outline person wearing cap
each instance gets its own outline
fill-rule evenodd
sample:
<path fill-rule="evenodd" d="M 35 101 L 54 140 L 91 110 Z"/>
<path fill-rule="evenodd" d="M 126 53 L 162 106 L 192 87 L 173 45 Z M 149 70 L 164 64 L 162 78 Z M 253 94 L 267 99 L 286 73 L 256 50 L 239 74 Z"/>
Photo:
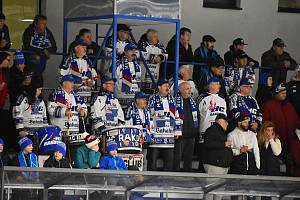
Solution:
<path fill-rule="evenodd" d="M 33 152 L 33 142 L 27 137 L 22 137 L 18 142 L 20 148 L 20 152 L 18 153 L 16 157 L 15 157 L 11 160 L 11 164 L 12 166 L 29 167 L 39 167 L 38 162 L 38 158 L 36 154 L 34 153 Z"/>
<path fill-rule="evenodd" d="M 197 99 L 195 98 L 199 96 L 199 93 L 196 86 L 194 82 L 191 78 L 191 72 L 190 65 L 181 65 L 179 69 L 179 73 L 178 77 L 179 77 L 178 81 L 178 85 L 179 85 L 184 82 L 188 82 L 192 88 L 192 95 L 193 99 Z M 175 95 L 174 88 L 174 83 L 172 83 L 170 89 L 170 93 L 173 95 Z"/>
<path fill-rule="evenodd" d="M 258 87 L 256 92 L 255 99 L 256 99 L 259 106 L 262 107 L 263 104 L 267 101 L 271 99 L 272 99 L 273 95 L 273 87 L 272 89 L 273 84 L 273 80 L 271 74 L 265 73 L 264 75 L 260 75 Z"/>
<path fill-rule="evenodd" d="M 292 170 L 291 175 L 296 177 L 300 177 L 300 143 L 300 125 L 298 125 L 297 129 L 295 131 L 291 140 L 290 150 L 290 154 L 293 161 L 293 172 Z"/>
<path fill-rule="evenodd" d="M 237 92 L 239 87 L 241 79 L 248 79 L 253 85 L 255 82 L 255 78 L 256 80 L 254 69 L 247 65 L 248 61 L 248 55 L 242 50 L 238 50 L 236 53 L 235 61 L 233 66 L 227 68 L 225 72 L 226 88 L 228 94 L 231 95 L 236 92 Z"/>
<path fill-rule="evenodd" d="M 245 41 L 241 38 L 236 38 L 230 46 L 229 51 L 227 51 L 224 55 L 225 64 L 228 65 L 234 65 L 235 54 L 236 54 L 238 50 L 243 50 L 244 52 L 244 47 L 249 44 L 243 42 Z M 259 62 L 255 60 L 247 55 L 247 61 L 249 62 L 246 64 L 253 68 L 257 67 L 259 66 Z"/>
<path fill-rule="evenodd" d="M 122 157 L 118 156 L 117 149 L 118 151 L 118 147 L 117 143 L 113 140 L 108 140 L 106 146 L 107 155 L 103 156 L 100 160 L 100 169 L 107 170 L 128 170 L 128 169 Z"/>
<path fill-rule="evenodd" d="M 6 52 L 0 52 L 0 111 L 2 110 L 6 103 L 7 98 L 9 94 L 9 90 L 8 86 L 9 82 L 9 77 L 8 70 L 10 63 L 10 54 L 9 54 Z"/>
<path fill-rule="evenodd" d="M 183 172 L 192 172 L 192 158 L 194 150 L 195 143 L 195 139 L 199 133 L 199 113 L 198 108 L 196 103 L 192 97 L 192 88 L 189 82 L 182 82 L 179 86 L 179 93 L 176 97 L 176 104 L 179 116 L 181 122 L 181 126 L 182 136 L 175 137 L 174 158 L 174 171 L 180 171 L 180 163 L 183 158 Z"/>
<path fill-rule="evenodd" d="M 0 168 L 5 167 L 3 166 L 7 166 L 9 159 L 8 155 L 4 152 L 5 148 L 4 149 L 5 144 L 3 139 L 1 137 L 0 140 Z"/>
<path fill-rule="evenodd" d="M 9 29 L 5 22 L 6 18 L 4 14 L 2 13 L 0 13 L 0 49 L 1 51 L 5 51 L 9 49 L 11 46 L 11 42 L 10 38 Z"/>
<path fill-rule="evenodd" d="M 262 67 L 271 67 L 271 70 L 267 69 L 263 69 L 263 71 L 269 71 L 269 73 L 271 73 L 273 79 L 274 87 L 275 87 L 281 83 L 286 83 L 286 78 L 288 69 L 289 70 L 293 70 L 297 67 L 297 63 L 290 55 L 290 54 L 285 51 L 285 46 L 286 48 L 284 41 L 280 38 L 276 38 L 273 42 L 271 49 L 263 53 L 262 57 L 261 58 L 261 63 Z"/>
<path fill-rule="evenodd" d="M 169 84 L 168 80 L 164 79 L 160 79 L 157 84 L 158 88 L 158 92 L 149 98 L 149 104 L 150 114 L 153 121 L 153 143 L 149 145 L 147 157 L 148 164 L 147 169 L 149 171 L 157 171 L 157 161 L 160 154 L 163 155 L 163 166 L 164 171 L 172 171 L 173 167 L 174 147 L 174 138 L 181 135 L 181 123 L 178 111 L 176 107 L 176 102 L 174 98 L 170 95 L 169 90 Z"/>
<path fill-rule="evenodd" d="M 242 112 L 247 112 L 250 114 L 249 119 L 250 117 L 249 125 L 249 129 L 254 132 L 257 133 L 262 123 L 262 114 L 257 102 L 256 99 L 251 96 L 253 84 L 249 80 L 244 78 L 240 81 L 239 92 L 237 92 L 230 96 L 229 110 L 232 117 L 233 118 L 237 115 Z"/>
<path fill-rule="evenodd" d="M 138 49 L 136 45 L 132 43 L 129 43 L 125 46 L 124 51 L 124 56 L 120 57 L 117 61 L 116 66 L 116 80 L 117 78 L 116 86 L 117 90 L 116 95 L 117 98 L 123 99 L 127 99 L 131 100 L 135 97 L 134 96 L 135 93 L 140 91 L 141 87 L 141 82 L 142 68 L 136 59 L 136 53 Z"/>
<path fill-rule="evenodd" d="M 54 168 L 71 168 L 71 166 L 67 159 L 66 158 L 66 144 L 62 142 L 59 142 L 59 143 L 55 145 L 53 152 L 50 156 L 45 162 L 43 166 L 43 167 Z"/>
<path fill-rule="evenodd" d="M 24 94 L 19 96 L 16 103 L 13 107 L 12 113 L 15 124 L 16 129 L 20 137 L 24 137 L 28 135 L 33 136 L 38 128 L 43 127 L 48 125 L 47 113 L 45 103 L 41 97 L 42 89 L 43 85 L 41 79 L 37 78 L 32 79 L 31 84 L 25 90 Z"/>
<path fill-rule="evenodd" d="M 30 70 L 39 74 L 43 73 L 45 69 L 47 60 L 50 58 L 50 53 L 55 53 L 57 50 L 56 42 L 51 31 L 47 28 L 47 17 L 42 15 L 37 15 L 34 19 L 33 23 L 28 26 L 25 30 L 22 37 L 22 42 L 23 44 L 22 49 L 28 51 L 25 55 L 26 63 Z"/>
<path fill-rule="evenodd" d="M 158 81 L 160 68 L 161 63 L 165 62 L 167 58 L 167 53 L 165 48 L 163 44 L 159 40 L 158 31 L 154 29 L 148 29 L 141 37 L 138 43 L 138 46 L 142 53 L 150 72 L 154 79 L 155 83 Z M 143 88 L 152 89 L 154 85 L 153 84 L 149 73 L 145 70 L 147 69 L 143 68 L 142 79 L 143 80 L 142 85 Z"/>
<path fill-rule="evenodd" d="M 122 109 L 120 104 L 118 100 L 114 95 L 114 89 L 116 80 L 112 78 L 105 76 L 103 76 L 101 81 L 102 85 L 102 90 L 93 98 L 91 106 L 92 129 L 100 133 L 103 129 L 118 126 L 125 123 L 123 110 Z"/>
<path fill-rule="evenodd" d="M 179 54 L 179 63 L 180 65 L 185 64 L 187 64 L 183 62 L 193 62 L 193 52 L 192 47 L 190 43 L 191 37 L 191 30 L 188 28 L 184 27 L 180 29 Z M 159 79 L 170 79 L 175 77 L 175 62 L 174 64 L 176 57 L 176 35 L 173 35 L 171 39 L 169 41 L 166 48 L 168 55 L 168 61 L 174 63 L 169 63 L 167 64 L 167 68 L 166 70 L 164 66 L 160 68 Z"/>
<path fill-rule="evenodd" d="M 87 117 L 87 107 L 80 96 L 74 91 L 74 79 L 72 75 L 66 75 L 61 78 L 61 86 L 54 90 L 50 95 L 49 100 L 47 105 L 51 124 L 60 127 L 63 133 L 78 134 L 79 132 L 79 119 Z"/>
<path fill-rule="evenodd" d="M 92 135 L 86 133 L 85 135 L 84 133 L 84 138 L 85 144 L 80 147 L 76 150 L 75 157 L 74 162 L 75 160 L 75 167 L 81 169 L 95 169 L 100 167 L 99 162 L 101 155 L 101 154 L 99 151 L 99 145 L 100 141 L 96 136 Z"/>
<path fill-rule="evenodd" d="M 298 66 L 295 70 L 295 74 L 291 79 L 286 85 L 287 91 L 287 98 L 293 105 L 299 117 L 300 117 L 300 82 L 300 66 Z"/>
<path fill-rule="evenodd" d="M 299 117 L 295 109 L 291 103 L 287 99 L 287 93 L 285 84 L 279 84 L 276 88 L 274 92 L 274 97 L 270 100 L 265 103 L 262 108 L 263 120 L 266 121 L 271 121 L 275 124 L 275 128 L 281 142 L 282 146 L 282 152 L 280 156 L 282 160 L 287 166 L 288 169 L 290 166 L 287 160 L 287 155 L 289 151 L 291 139 L 293 134 L 299 123 Z"/>

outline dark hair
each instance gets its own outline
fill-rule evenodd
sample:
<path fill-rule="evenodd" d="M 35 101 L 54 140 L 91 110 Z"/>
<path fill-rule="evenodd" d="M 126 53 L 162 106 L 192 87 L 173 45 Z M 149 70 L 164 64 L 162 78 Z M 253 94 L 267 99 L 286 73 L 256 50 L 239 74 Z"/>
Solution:
<path fill-rule="evenodd" d="M 0 52 L 0 64 L 2 64 L 5 59 L 10 56 L 10 54 L 6 52 Z"/>
<path fill-rule="evenodd" d="M 34 24 L 38 23 L 40 20 L 47 20 L 47 17 L 43 15 L 36 15 L 34 18 Z"/>
<path fill-rule="evenodd" d="M 31 82 L 31 83 L 27 88 L 26 86 L 25 92 L 28 100 L 28 104 L 30 105 L 34 104 L 35 100 L 36 96 L 35 98 L 37 88 L 39 88 L 43 86 L 43 82 L 41 77 L 33 76 Z"/>
<path fill-rule="evenodd" d="M 6 18 L 4 14 L 2 13 L 0 13 L 0 19 L 1 19 L 5 20 Z"/>
<path fill-rule="evenodd" d="M 188 28 L 184 27 L 180 29 L 180 35 L 184 35 L 186 31 L 187 32 L 191 33 L 191 30 Z"/>
<path fill-rule="evenodd" d="M 82 36 L 87 33 L 91 33 L 91 30 L 84 28 L 82 29 L 80 29 L 79 34 L 79 36 Z"/>

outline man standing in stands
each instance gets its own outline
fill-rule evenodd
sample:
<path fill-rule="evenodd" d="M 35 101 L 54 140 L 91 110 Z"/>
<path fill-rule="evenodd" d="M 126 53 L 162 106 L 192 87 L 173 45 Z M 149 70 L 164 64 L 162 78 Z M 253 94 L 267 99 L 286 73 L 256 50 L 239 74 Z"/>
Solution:
<path fill-rule="evenodd" d="M 272 48 L 264 53 L 263 54 L 261 60 L 261 65 L 264 67 L 271 67 L 271 73 L 273 80 L 273 86 L 275 87 L 279 85 L 281 83 L 286 83 L 286 78 L 288 69 L 289 70 L 293 70 L 297 67 L 297 63 L 296 62 L 290 55 L 290 54 L 284 51 L 285 47 L 286 47 L 284 41 L 280 38 L 276 38 L 273 42 Z"/>
<path fill-rule="evenodd" d="M 24 31 L 22 39 L 23 43 L 23 50 L 31 51 L 25 54 L 27 65 L 31 71 L 36 72 L 41 75 L 45 69 L 46 65 L 46 60 L 50 58 L 50 53 L 53 53 L 57 51 L 56 43 L 51 31 L 47 28 L 47 17 L 45 16 L 39 15 L 34 18 L 34 19 L 33 23 L 29 25 L 29 27 Z"/>
<path fill-rule="evenodd" d="M 158 88 L 158 92 L 150 97 L 149 101 L 149 105 L 151 117 L 153 121 L 154 140 L 152 144 L 149 146 L 148 151 L 147 159 L 148 163 L 148 167 L 147 167 L 149 171 L 157 171 L 157 162 L 159 155 L 163 155 L 164 171 L 172 171 L 173 167 L 174 147 L 174 139 L 181 135 L 181 129 L 179 116 L 178 111 L 176 108 L 176 103 L 173 97 L 169 93 L 169 81 L 162 79 L 157 82 Z"/>
<path fill-rule="evenodd" d="M 11 47 L 11 43 L 10 38 L 9 29 L 7 25 L 5 23 L 6 18 L 4 14 L 2 13 L 0 13 L 0 49 L 1 51 L 5 51 L 9 49 Z"/>
<path fill-rule="evenodd" d="M 298 66 L 295 70 L 295 74 L 292 78 L 290 82 L 287 83 L 287 98 L 293 105 L 298 115 L 299 118 L 300 116 L 300 66 Z"/>

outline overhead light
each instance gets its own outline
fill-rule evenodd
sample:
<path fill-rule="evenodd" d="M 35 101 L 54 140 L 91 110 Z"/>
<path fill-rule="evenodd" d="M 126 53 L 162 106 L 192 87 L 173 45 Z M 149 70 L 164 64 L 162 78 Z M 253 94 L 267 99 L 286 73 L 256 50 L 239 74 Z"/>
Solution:
<path fill-rule="evenodd" d="M 23 19 L 20 21 L 25 22 L 33 22 L 35 20 L 31 19 Z"/>

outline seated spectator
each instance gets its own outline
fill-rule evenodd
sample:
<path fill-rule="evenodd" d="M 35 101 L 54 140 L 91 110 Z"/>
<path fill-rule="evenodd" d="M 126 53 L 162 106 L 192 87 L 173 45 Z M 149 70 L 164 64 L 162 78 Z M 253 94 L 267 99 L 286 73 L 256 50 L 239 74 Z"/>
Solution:
<path fill-rule="evenodd" d="M 5 23 L 6 18 L 4 14 L 2 13 L 0 13 L 0 49 L 1 51 L 5 51 L 9 49 L 11 47 L 11 43 L 10 38 L 9 29 L 7 25 Z"/>
<path fill-rule="evenodd" d="M 5 154 L 4 150 L 5 150 L 4 148 L 5 144 L 3 139 L 1 137 L 0 140 L 0 168 L 1 168 L 8 165 L 9 156 L 8 158 L 7 154 Z"/>
<path fill-rule="evenodd" d="M 254 84 L 255 82 L 255 73 L 251 67 L 247 65 L 248 61 L 248 59 L 247 61 L 248 56 L 244 51 L 240 50 L 236 53 L 235 61 L 233 66 L 227 68 L 225 72 L 225 76 L 227 88 L 227 93 L 230 95 L 238 91 L 239 86 L 242 79 L 248 79 L 250 83 Z"/>
<path fill-rule="evenodd" d="M 71 166 L 67 159 L 65 158 L 66 156 L 66 144 L 62 142 L 56 145 L 56 149 L 45 162 L 43 166 L 43 167 L 54 168 L 71 168 Z"/>
<path fill-rule="evenodd" d="M 231 44 L 229 50 L 224 55 L 225 64 L 228 65 L 233 66 L 234 64 L 235 55 L 239 49 L 244 51 L 244 47 L 247 45 L 242 38 L 236 38 L 233 42 L 232 46 Z M 255 60 L 248 56 L 247 58 L 248 62 L 247 65 L 254 69 L 254 68 L 259 66 L 259 65 L 258 61 Z"/>
<path fill-rule="evenodd" d="M 100 169 L 109 170 L 127 170 L 127 167 L 124 161 L 120 156 L 119 158 L 117 151 L 118 147 L 117 143 L 113 140 L 109 140 L 107 143 L 106 148 L 107 153 L 108 151 L 108 155 L 103 156 L 100 160 Z"/>
<path fill-rule="evenodd" d="M 290 153 L 293 161 L 294 166 L 293 167 L 294 171 L 293 172 L 293 176 L 300 177 L 300 127 L 299 125 L 297 129 L 296 129 L 291 141 Z"/>
<path fill-rule="evenodd" d="M 86 50 L 86 54 L 91 61 L 94 62 L 95 56 L 96 56 L 99 49 L 100 48 L 98 44 L 92 40 L 92 35 L 91 30 L 85 28 L 81 28 L 83 29 L 80 29 L 79 33 L 76 37 L 74 41 L 69 45 L 68 54 L 69 55 L 71 55 L 73 50 L 75 46 L 74 46 L 78 40 L 83 40 L 87 45 Z"/>
<path fill-rule="evenodd" d="M 266 74 L 260 78 L 260 83 L 259 83 L 255 97 L 259 106 L 262 107 L 263 104 L 269 100 L 272 99 L 273 95 L 273 89 L 272 84 L 273 86 L 273 81 L 271 75 L 272 74 Z"/>
<path fill-rule="evenodd" d="M 279 38 L 276 38 L 273 42 L 272 48 L 264 53 L 263 54 L 261 60 L 261 65 L 264 67 L 271 67 L 271 75 L 273 79 L 273 86 L 276 87 L 281 83 L 286 83 L 286 78 L 288 69 L 289 70 L 293 70 L 297 67 L 297 63 L 288 53 L 284 51 L 285 47 L 285 44 L 283 40 Z"/>
<path fill-rule="evenodd" d="M 160 67 L 161 63 L 165 62 L 167 58 L 166 50 L 164 46 L 159 40 L 158 31 L 154 29 L 148 29 L 146 33 L 142 35 L 139 42 L 138 41 L 138 46 L 143 55 L 150 72 L 154 79 L 155 83 L 159 80 L 159 75 Z M 145 88 L 149 89 L 153 88 L 155 84 L 153 85 L 151 80 L 150 75 L 146 69 L 142 69 L 142 77 L 143 83 L 142 87 Z"/>
<path fill-rule="evenodd" d="M 9 82 L 10 98 L 10 102 L 11 106 L 15 105 L 20 95 L 21 96 L 25 92 L 26 88 L 28 88 L 31 83 L 31 79 L 34 78 L 33 73 L 29 71 L 25 65 L 25 59 L 23 53 L 20 51 L 16 51 L 14 57 L 14 64 L 9 70 Z"/>
<path fill-rule="evenodd" d="M 278 137 L 275 132 L 275 127 L 274 123 L 269 121 L 265 121 L 262 125 L 262 126 L 257 136 L 258 143 L 260 151 L 261 174 L 264 175 L 275 176 L 279 176 L 280 174 L 280 161 L 279 156 L 281 152 L 281 143 Z"/>
<path fill-rule="evenodd" d="M 14 119 L 17 131 L 20 137 L 33 136 L 38 128 L 43 127 L 48 125 L 46 106 L 42 98 L 41 99 L 42 85 L 41 80 L 37 80 L 37 78 L 32 80 L 30 87 L 26 88 L 26 92 L 19 97 L 13 109 L 13 119 Z"/>
<path fill-rule="evenodd" d="M 189 83 L 192 88 L 192 95 L 193 99 L 197 99 L 195 98 L 199 96 L 199 95 L 198 91 L 193 80 L 191 78 L 191 73 L 190 66 L 188 65 L 181 65 L 179 69 L 179 73 L 178 78 L 179 76 L 178 85 L 179 85 L 184 82 L 189 82 Z M 170 92 L 173 95 L 175 95 L 174 90 L 174 83 L 171 85 Z"/>
<path fill-rule="evenodd" d="M 37 15 L 34 19 L 33 23 L 28 26 L 25 30 L 22 37 L 23 45 L 23 49 L 31 52 L 25 54 L 26 62 L 27 67 L 28 66 L 29 70 L 33 72 L 37 72 L 37 74 L 42 74 L 45 69 L 46 65 L 46 60 L 50 58 L 50 53 L 53 53 L 57 51 L 56 43 L 52 33 L 47 27 L 47 17 L 42 15 Z"/>
<path fill-rule="evenodd" d="M 216 42 L 215 38 L 210 35 L 206 35 L 202 37 L 202 42 L 199 47 L 195 50 L 194 55 L 194 62 L 199 63 L 201 63 L 201 65 L 197 64 L 194 66 L 193 71 L 193 79 L 198 87 L 198 89 L 200 85 L 203 81 L 207 80 L 207 77 L 209 73 L 209 63 L 218 59 L 221 59 L 220 55 L 214 49 L 214 43 Z"/>
<path fill-rule="evenodd" d="M 298 115 L 299 118 L 300 116 L 300 81 L 300 66 L 298 66 L 295 71 L 295 75 L 292 77 L 291 81 L 288 82 L 286 86 L 287 90 L 287 98 L 293 105 Z"/>
<path fill-rule="evenodd" d="M 241 92 L 237 92 L 230 96 L 230 102 L 229 107 L 232 118 L 235 118 L 235 116 L 242 112 L 247 112 L 250 114 L 249 119 L 250 117 L 249 125 L 249 129 L 254 132 L 257 133 L 262 123 L 262 114 L 259 106 L 258 105 L 256 99 L 251 96 L 253 84 L 247 79 L 242 79 L 240 82 L 239 91 Z"/>
<path fill-rule="evenodd" d="M 191 30 L 185 27 L 181 28 L 180 31 L 179 52 L 179 65 L 186 64 L 181 62 L 193 62 L 193 54 L 192 47 L 190 43 L 191 37 Z M 161 67 L 160 70 L 160 76 L 159 74 L 160 79 L 170 79 L 175 77 L 175 69 L 176 47 L 176 35 L 174 35 L 169 41 L 166 48 L 168 55 L 168 61 L 173 63 L 168 63 L 167 65 L 167 69 L 164 68 L 166 67 Z"/>
<path fill-rule="evenodd" d="M 233 174 L 252 175 L 257 175 L 259 171 L 260 167 L 260 154 L 258 145 L 256 135 L 255 133 L 249 130 L 250 114 L 246 112 L 242 112 L 235 116 L 237 123 L 237 127 L 233 131 L 229 133 L 227 140 L 231 143 L 231 146 L 233 154 L 233 160 L 230 168 L 229 173 Z"/>
<path fill-rule="evenodd" d="M 85 139 L 85 144 L 78 148 L 75 155 L 75 167 L 81 169 L 94 169 L 99 168 L 99 161 L 101 154 L 99 151 L 99 146 L 100 140 L 93 135 L 87 134 L 85 134 L 84 141 Z"/>
<path fill-rule="evenodd" d="M 2 110 L 6 103 L 7 98 L 9 93 L 8 86 L 8 70 L 10 62 L 10 55 L 6 52 L 0 52 L 0 110 Z"/>
<path fill-rule="evenodd" d="M 118 59 L 116 67 L 116 77 L 117 81 L 116 84 L 117 90 L 116 94 L 117 98 L 126 99 L 134 99 L 134 95 L 135 93 L 140 91 L 141 87 L 141 79 L 142 69 L 136 59 L 136 53 L 137 49 L 138 49 L 136 45 L 132 43 L 130 43 L 125 46 L 124 51 L 124 56 L 123 56 L 119 59 Z"/>

